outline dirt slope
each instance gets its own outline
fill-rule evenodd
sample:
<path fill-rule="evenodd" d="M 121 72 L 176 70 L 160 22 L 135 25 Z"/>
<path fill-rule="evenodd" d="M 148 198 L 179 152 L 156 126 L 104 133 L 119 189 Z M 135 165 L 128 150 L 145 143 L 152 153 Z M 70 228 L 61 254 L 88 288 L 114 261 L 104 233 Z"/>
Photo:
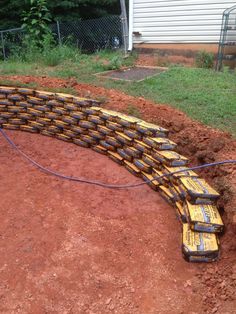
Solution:
<path fill-rule="evenodd" d="M 236 244 L 233 232 L 236 206 L 235 191 L 235 167 L 212 169 L 200 173 L 222 193 L 220 207 L 227 212 L 224 219 L 228 227 L 225 235 L 222 239 L 222 256 L 219 262 L 209 265 L 195 265 L 184 263 L 180 253 L 180 229 L 173 210 L 154 192 L 147 187 L 138 191 L 125 191 L 113 192 L 67 182 L 62 182 L 40 173 L 26 164 L 0 139 L 2 147 L 0 154 L 1 184 L 1 239 L 1 279 L 2 311 L 8 313 L 59 313 L 172 313 L 236 313 Z M 143 118 L 171 129 L 170 137 L 177 142 L 181 153 L 189 157 L 194 165 L 206 162 L 227 159 L 236 159 L 236 144 L 228 134 L 210 128 L 190 119 L 184 114 L 168 106 L 154 104 L 142 98 L 135 98 L 114 90 L 107 90 L 99 87 L 79 84 L 73 80 L 64 81 L 60 79 L 13 76 L 8 78 L 26 83 L 36 82 L 43 87 L 72 87 L 77 90 L 79 95 L 89 97 L 105 96 L 108 100 L 106 107 L 126 112 L 128 104 L 138 106 Z M 106 158 L 91 151 L 75 147 L 74 145 L 36 135 L 13 132 L 8 132 L 30 155 L 45 165 L 68 174 L 87 176 L 114 183 L 132 182 L 137 180 L 124 169 Z"/>

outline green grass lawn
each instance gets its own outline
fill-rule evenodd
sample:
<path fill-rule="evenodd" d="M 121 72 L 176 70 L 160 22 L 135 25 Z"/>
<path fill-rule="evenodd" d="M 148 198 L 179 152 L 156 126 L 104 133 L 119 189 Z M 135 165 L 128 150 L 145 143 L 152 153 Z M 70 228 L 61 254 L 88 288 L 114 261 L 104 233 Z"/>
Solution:
<path fill-rule="evenodd" d="M 78 82 L 82 82 L 99 85 L 108 88 L 115 88 L 135 96 L 142 96 L 155 102 L 168 104 L 181 110 L 191 117 L 213 127 L 227 131 L 236 136 L 236 73 L 227 71 L 217 73 L 212 70 L 193 68 L 187 68 L 179 66 L 171 66 L 168 71 L 148 79 L 141 82 L 129 82 L 113 81 L 109 79 L 100 79 L 92 74 L 103 71 L 131 65 L 134 63 L 135 55 L 124 60 L 119 52 L 103 52 L 90 56 L 77 53 L 73 55 L 64 51 L 61 58 L 53 59 L 53 55 L 48 59 L 38 57 L 36 62 L 33 60 L 19 61 L 16 57 L 15 59 L 0 63 L 0 75 L 43 75 L 60 77 L 65 78 L 74 77 Z M 5 80 L 1 80 L 0 84 L 6 84 Z"/>

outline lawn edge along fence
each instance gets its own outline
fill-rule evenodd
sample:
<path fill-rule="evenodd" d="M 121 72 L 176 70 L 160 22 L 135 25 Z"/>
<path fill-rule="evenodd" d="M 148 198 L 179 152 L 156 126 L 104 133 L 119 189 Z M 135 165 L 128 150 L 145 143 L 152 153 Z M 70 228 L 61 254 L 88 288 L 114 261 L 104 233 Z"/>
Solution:
<path fill-rule="evenodd" d="M 22 88 L 0 86 L 0 127 L 12 130 L 20 130 L 50 136 L 88 148 L 89 147 L 95 151 L 106 155 L 119 164 L 124 166 L 133 174 L 148 182 L 150 187 L 161 194 L 175 209 L 182 226 L 182 251 L 185 259 L 192 262 L 208 262 L 215 261 L 219 255 L 219 245 L 218 234 L 223 231 L 223 223 L 216 205 L 219 194 L 194 172 L 187 168 L 188 160 L 187 158 L 175 152 L 176 144 L 167 138 L 169 131 L 161 127 L 121 113 L 102 108 L 98 101 L 65 94 L 48 92 Z M 161 175 L 171 173 L 180 169 L 185 170 L 171 176 L 160 178 Z"/>

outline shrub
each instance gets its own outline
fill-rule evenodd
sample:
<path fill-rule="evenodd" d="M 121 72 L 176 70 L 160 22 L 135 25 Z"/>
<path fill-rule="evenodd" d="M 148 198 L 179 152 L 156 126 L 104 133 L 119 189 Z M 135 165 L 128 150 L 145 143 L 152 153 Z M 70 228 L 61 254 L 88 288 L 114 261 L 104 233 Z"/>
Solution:
<path fill-rule="evenodd" d="M 196 56 L 196 63 L 197 67 L 202 68 L 206 68 L 208 69 L 213 68 L 214 62 L 214 55 L 215 54 L 204 51 L 199 51 Z"/>

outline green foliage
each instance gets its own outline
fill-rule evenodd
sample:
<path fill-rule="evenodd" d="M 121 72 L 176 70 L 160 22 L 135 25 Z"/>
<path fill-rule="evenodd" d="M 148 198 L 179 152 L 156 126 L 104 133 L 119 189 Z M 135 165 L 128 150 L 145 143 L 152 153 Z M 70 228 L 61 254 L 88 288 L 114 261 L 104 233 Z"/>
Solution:
<path fill-rule="evenodd" d="M 17 74 L 46 76 L 69 78 L 73 77 L 79 82 L 89 83 L 108 88 L 120 89 L 128 94 L 138 97 L 144 97 L 158 103 L 168 104 L 184 112 L 193 119 L 198 120 L 205 124 L 230 132 L 236 137 L 236 127 L 235 123 L 236 119 L 236 72 L 232 73 L 228 71 L 218 73 L 208 69 L 176 67 L 170 67 L 169 70 L 158 75 L 141 82 L 136 82 L 116 81 L 99 78 L 93 74 L 104 70 L 104 59 L 109 63 L 112 58 L 120 54 L 116 51 L 111 53 L 106 51 L 91 55 L 78 54 L 73 60 L 73 50 L 72 54 L 67 52 L 63 52 L 65 60 L 54 67 L 46 67 L 41 53 L 39 57 L 32 63 L 22 62 L 20 58 L 16 61 L 9 60 L 5 62 L 0 62 L 0 75 L 5 75 Z M 131 67 L 134 60 L 132 56 L 123 60 L 123 65 L 129 63 Z M 127 108 L 128 113 L 137 116 L 139 115 L 132 106 Z M 78 51 L 74 50 L 75 56 Z"/>
<path fill-rule="evenodd" d="M 78 49 L 73 47 L 74 46 L 60 45 L 62 46 L 57 46 L 53 47 L 49 50 L 44 48 L 44 50 L 42 54 L 43 59 L 42 60 L 44 64 L 45 65 L 54 67 L 65 61 L 78 62 L 79 60 L 80 53 Z"/>
<path fill-rule="evenodd" d="M 214 62 L 214 54 L 212 53 L 207 52 L 203 50 L 204 51 L 199 51 L 196 56 L 196 63 L 197 67 L 201 68 L 205 68 L 208 69 L 213 68 Z"/>
<path fill-rule="evenodd" d="M 95 18 L 111 14 L 120 14 L 120 6 L 119 1 L 115 0 L 82 0 L 78 1 L 74 0 L 48 0 L 46 6 L 50 11 L 52 15 L 54 21 L 58 20 L 61 21 L 71 21 L 81 19 L 88 19 Z M 26 11 L 28 12 L 29 0 L 1 0 L 0 13 L 0 29 L 5 29 L 19 27 L 21 26 L 21 17 L 23 12 Z"/>
<path fill-rule="evenodd" d="M 44 0 L 30 0 L 30 7 L 29 11 L 24 11 L 22 21 L 23 21 L 22 28 L 26 32 L 25 39 L 26 43 L 27 41 L 27 45 L 33 45 L 41 48 L 45 40 L 48 40 L 48 38 L 51 33 L 50 29 L 49 29 L 48 25 L 51 21 L 51 16 L 49 11 L 46 5 L 48 1 Z"/>

